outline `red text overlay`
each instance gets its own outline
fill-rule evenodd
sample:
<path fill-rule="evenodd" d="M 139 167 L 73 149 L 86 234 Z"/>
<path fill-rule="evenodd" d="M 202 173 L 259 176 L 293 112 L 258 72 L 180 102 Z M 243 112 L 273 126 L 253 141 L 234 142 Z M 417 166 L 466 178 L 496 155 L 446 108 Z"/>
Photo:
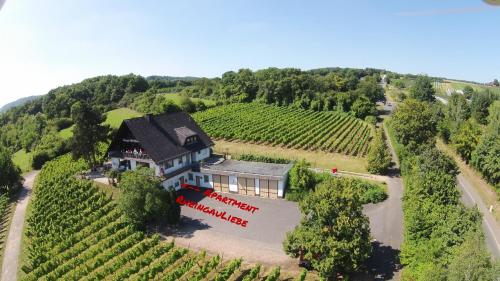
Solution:
<path fill-rule="evenodd" d="M 235 224 L 243 227 L 247 227 L 247 225 L 248 221 L 235 216 L 229 215 L 224 211 L 218 211 L 215 209 L 193 201 L 184 199 L 184 196 L 181 195 L 177 197 L 176 201 L 177 203 L 199 211 L 210 215 L 221 219 Z"/>

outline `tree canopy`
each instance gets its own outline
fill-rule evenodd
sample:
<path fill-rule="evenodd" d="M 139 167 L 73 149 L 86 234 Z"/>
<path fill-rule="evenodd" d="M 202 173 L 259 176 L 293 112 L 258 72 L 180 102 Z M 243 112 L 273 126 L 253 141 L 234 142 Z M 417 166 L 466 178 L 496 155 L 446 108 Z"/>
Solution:
<path fill-rule="evenodd" d="M 436 132 L 436 124 L 433 111 L 428 103 L 419 101 L 412 99 L 408 99 L 399 104 L 392 117 L 391 124 L 395 131 L 395 135 L 398 141 L 404 145 L 414 144 L 420 144 L 432 142 Z"/>
<path fill-rule="evenodd" d="M 338 273 L 347 273 L 357 271 L 369 256 L 371 252 L 369 219 L 362 213 L 362 205 L 359 199 L 356 182 L 348 179 L 341 179 L 330 177 L 322 183 L 299 204 L 303 215 L 301 223 L 293 231 L 288 233 L 283 245 L 286 253 L 294 257 L 301 256 L 305 259 L 310 261 L 323 278 L 336 278 Z"/>
<path fill-rule="evenodd" d="M 174 224 L 178 223 L 180 216 L 180 206 L 175 202 L 176 195 L 174 190 L 165 190 L 161 184 L 160 179 L 154 175 L 154 171 L 143 167 L 133 171 L 128 171 L 122 174 L 119 187 L 122 191 L 118 203 L 120 207 L 126 215 L 127 220 L 139 229 L 144 229 L 150 223 L 164 224 L 162 223 Z"/>
<path fill-rule="evenodd" d="M 101 124 L 105 121 L 104 115 L 99 112 L 88 104 L 83 102 L 76 102 L 71 109 L 71 116 L 74 123 L 73 134 L 71 141 L 72 154 L 75 159 L 82 157 L 90 167 L 95 167 L 98 163 L 98 145 L 99 143 L 107 140 L 110 129 L 108 125 Z"/>
<path fill-rule="evenodd" d="M 430 102 L 435 101 L 435 90 L 432 84 L 432 80 L 427 76 L 426 76 L 421 75 L 416 78 L 414 85 L 411 86 L 409 90 L 410 95 L 410 99 L 411 98 L 421 101 L 428 101 Z"/>
<path fill-rule="evenodd" d="M 0 191 L 5 191 L 10 190 L 16 187 L 21 182 L 20 169 L 16 166 L 15 166 L 11 159 L 11 155 L 9 151 L 5 148 L 0 145 Z"/>

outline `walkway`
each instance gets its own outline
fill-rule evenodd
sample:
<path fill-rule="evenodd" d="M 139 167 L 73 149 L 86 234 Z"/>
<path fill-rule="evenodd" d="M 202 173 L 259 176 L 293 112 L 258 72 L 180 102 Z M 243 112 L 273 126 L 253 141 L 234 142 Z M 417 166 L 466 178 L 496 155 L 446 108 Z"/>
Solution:
<path fill-rule="evenodd" d="M 17 280 L 17 273 L 19 258 L 21 247 L 21 243 L 26 211 L 27 206 L 29 201 L 34 180 L 39 171 L 33 171 L 25 175 L 25 180 L 23 188 L 20 192 L 17 202 L 6 243 L 6 246 L 3 261 L 1 276 L 0 280 L 5 281 L 13 281 Z"/>

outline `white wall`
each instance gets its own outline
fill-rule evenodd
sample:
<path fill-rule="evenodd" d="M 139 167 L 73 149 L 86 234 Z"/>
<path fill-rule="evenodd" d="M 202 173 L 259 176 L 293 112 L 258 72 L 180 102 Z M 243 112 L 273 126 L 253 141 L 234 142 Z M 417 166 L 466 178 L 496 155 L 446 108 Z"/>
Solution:
<path fill-rule="evenodd" d="M 192 160 L 194 161 L 200 161 L 209 157 L 210 155 L 210 148 L 205 148 L 201 150 L 195 153 L 194 152 L 195 159 Z"/>
<path fill-rule="evenodd" d="M 175 158 L 173 161 L 173 167 L 166 169 L 164 169 L 164 173 L 170 173 L 175 171 L 187 165 L 187 160 L 186 155 L 183 155 L 182 158 L 182 163 L 181 165 L 180 157 Z M 161 165 L 166 165 L 166 163 L 165 163 Z"/>
<path fill-rule="evenodd" d="M 256 178 L 255 181 L 255 189 L 256 195 L 260 195 L 260 183 L 259 179 Z"/>
<path fill-rule="evenodd" d="M 170 187 L 171 185 L 177 191 L 181 189 L 180 182 L 180 178 L 184 176 L 184 177 L 187 181 L 188 177 L 187 172 L 186 172 L 173 177 L 168 179 L 162 182 L 163 187 L 166 189 Z"/>
<path fill-rule="evenodd" d="M 284 191 L 284 181 L 280 180 L 278 182 L 278 197 L 283 197 Z"/>
<path fill-rule="evenodd" d="M 188 183 L 192 185 L 196 185 L 196 178 L 197 176 L 201 177 L 200 180 L 200 186 L 206 188 L 212 188 L 213 190 L 213 182 L 212 175 L 210 174 L 205 174 L 197 172 L 193 172 L 189 171 L 186 174 L 187 183 Z M 189 180 L 189 174 L 190 172 L 193 176 L 193 180 Z M 204 181 L 204 176 L 207 175 L 209 181 L 207 182 Z"/>

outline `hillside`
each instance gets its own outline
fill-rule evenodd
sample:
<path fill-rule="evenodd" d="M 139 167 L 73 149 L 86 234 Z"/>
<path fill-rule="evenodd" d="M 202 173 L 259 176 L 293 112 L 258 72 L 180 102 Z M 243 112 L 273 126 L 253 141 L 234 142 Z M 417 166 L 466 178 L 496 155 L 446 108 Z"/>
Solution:
<path fill-rule="evenodd" d="M 35 96 L 30 96 L 21 98 L 15 101 L 9 103 L 1 107 L 0 108 L 0 113 L 4 112 L 12 108 L 19 106 L 21 106 L 31 101 L 41 98 L 40 94 Z"/>
<path fill-rule="evenodd" d="M 242 263 L 241 259 L 226 260 L 218 255 L 212 255 L 177 246 L 173 241 L 164 241 L 157 235 L 150 236 L 134 229 L 125 221 L 124 215 L 111 198 L 100 191 L 89 181 L 76 179 L 73 175 L 85 166 L 83 162 L 73 162 L 70 156 L 66 155 L 45 165 L 39 176 L 35 188 L 36 192 L 32 204 L 32 210 L 29 216 L 23 252 L 28 254 L 22 266 L 21 280 L 173 280 L 235 280 L 240 280 L 258 266 Z M 257 274 L 263 278 L 276 273 L 274 268 L 258 267 Z M 277 276 L 289 277 L 297 274 L 284 271 L 277 272 Z M 312 272 L 307 276 L 307 280 L 317 280 Z"/>

